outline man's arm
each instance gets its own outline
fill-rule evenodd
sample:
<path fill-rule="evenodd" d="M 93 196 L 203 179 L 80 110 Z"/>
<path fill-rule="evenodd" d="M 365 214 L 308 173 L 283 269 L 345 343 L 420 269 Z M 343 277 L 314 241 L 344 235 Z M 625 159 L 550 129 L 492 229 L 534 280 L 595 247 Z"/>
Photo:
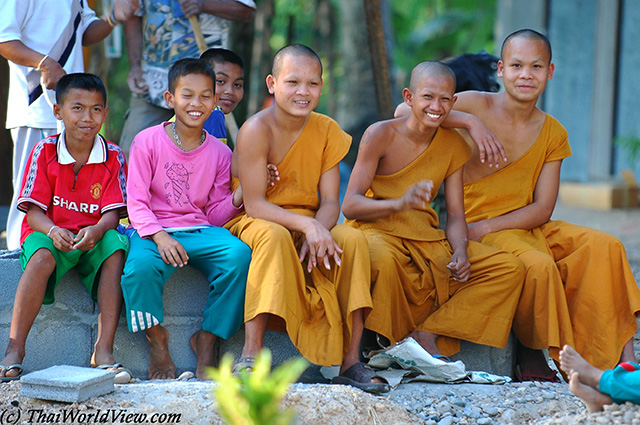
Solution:
<path fill-rule="evenodd" d="M 388 140 L 381 128 L 375 125 L 368 128 L 364 134 L 360 144 L 357 159 L 352 172 L 343 202 L 343 212 L 348 219 L 369 220 L 386 217 L 395 213 L 418 207 L 422 207 L 431 200 L 432 182 L 428 181 L 417 182 L 407 190 L 402 198 L 392 199 L 373 199 L 365 196 L 372 183 L 378 168 L 378 164 L 384 155 Z"/>
<path fill-rule="evenodd" d="M 217 16 L 227 20 L 238 21 L 248 21 L 253 18 L 255 9 L 235 0 L 179 0 L 182 10 L 187 18 L 200 13 L 205 13 Z"/>
<path fill-rule="evenodd" d="M 138 0 L 116 0 L 113 7 L 113 15 L 111 15 L 111 10 L 105 11 L 105 15 L 102 19 L 93 21 L 84 32 L 82 42 L 83 46 L 89 46 L 101 41 L 109 35 L 114 27 L 112 24 L 115 25 L 124 22 L 133 16 L 138 7 Z M 111 20 L 111 25 L 108 21 Z"/>
<path fill-rule="evenodd" d="M 129 72 L 127 82 L 131 92 L 138 94 L 143 94 L 148 91 L 148 86 L 144 80 L 141 66 L 142 58 L 143 39 L 142 28 L 142 18 L 138 16 L 133 16 L 124 23 L 124 31 L 129 62 Z"/>
<path fill-rule="evenodd" d="M 45 86 L 49 89 L 53 90 L 60 78 L 66 74 L 64 70 L 57 61 L 47 56 L 47 52 L 38 52 L 26 46 L 19 40 L 6 41 L 0 44 L 0 54 L 6 59 L 18 65 L 26 66 L 40 69 Z"/>
<path fill-rule="evenodd" d="M 463 176 L 462 167 L 446 178 L 444 183 L 447 214 L 446 236 L 453 251 L 450 263 L 447 266 L 451 272 L 455 281 L 464 282 L 470 277 L 470 264 L 468 260 L 467 250 L 468 246 L 468 231 L 464 211 L 463 180 Z"/>
<path fill-rule="evenodd" d="M 496 232 L 507 229 L 521 229 L 530 230 L 548 222 L 554 210 L 559 190 L 560 172 L 562 160 L 548 162 L 544 164 L 535 187 L 532 203 L 523 207 L 501 216 L 469 224 L 469 235 L 472 240 L 480 240 L 485 234 Z"/>

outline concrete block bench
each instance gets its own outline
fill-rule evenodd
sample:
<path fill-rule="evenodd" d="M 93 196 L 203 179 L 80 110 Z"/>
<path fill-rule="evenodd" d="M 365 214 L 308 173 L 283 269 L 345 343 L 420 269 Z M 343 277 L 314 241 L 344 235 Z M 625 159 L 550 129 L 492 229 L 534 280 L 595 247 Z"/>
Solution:
<path fill-rule="evenodd" d="M 63 279 L 56 290 L 56 301 L 53 305 L 43 306 L 28 337 L 24 365 L 27 372 L 62 364 L 80 366 L 89 366 L 89 360 L 97 333 L 97 308 L 74 271 L 70 271 Z M 189 346 L 189 338 L 200 326 L 208 286 L 203 274 L 190 266 L 176 271 L 167 283 L 164 294 L 165 310 L 165 326 L 170 334 L 170 351 L 179 373 L 188 370 L 195 371 L 196 358 Z M 462 360 L 469 370 L 480 370 L 502 375 L 511 375 L 514 367 L 514 338 L 510 337 L 506 350 L 462 342 L 462 350 L 451 359 Z M 18 257 L 20 251 L 0 251 L 0 321 L 0 349 L 4 350 L 8 342 L 14 298 L 17 286 L 22 273 Z M 147 379 L 148 351 L 144 333 L 140 332 L 133 334 L 129 333 L 123 314 L 120 321 L 114 344 L 114 354 L 116 359 L 132 371 L 135 377 Z M 274 366 L 299 354 L 286 334 L 267 330 L 264 343 L 272 352 Z M 231 338 L 218 345 L 222 353 L 231 352 L 236 358 L 240 355 L 244 342 L 244 330 L 242 329 Z M 300 379 L 305 382 L 325 382 L 317 366 L 311 366 Z"/>

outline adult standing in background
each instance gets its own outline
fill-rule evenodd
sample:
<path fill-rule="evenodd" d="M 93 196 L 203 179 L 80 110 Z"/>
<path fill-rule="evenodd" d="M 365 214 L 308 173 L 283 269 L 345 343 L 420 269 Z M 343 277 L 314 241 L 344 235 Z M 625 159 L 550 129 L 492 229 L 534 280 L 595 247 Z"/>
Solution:
<path fill-rule="evenodd" d="M 132 93 L 130 107 L 127 113 L 119 145 L 127 155 L 132 141 L 138 132 L 151 126 L 170 119 L 174 112 L 164 102 L 164 93 L 167 89 L 167 77 L 169 68 L 175 61 L 185 58 L 197 58 L 201 55 L 188 17 L 199 15 L 198 20 L 208 47 L 218 47 L 227 48 L 230 21 L 248 21 L 253 17 L 256 5 L 253 0 L 140 0 L 138 12 L 125 25 L 125 35 L 130 65 L 128 84 Z"/>
<path fill-rule="evenodd" d="M 131 17 L 137 7 L 136 0 L 116 0 L 113 9 L 105 12 L 105 16 L 100 20 L 84 0 L 1 0 L 0 8 L 0 54 L 9 61 L 10 78 L 6 128 L 10 130 L 14 144 L 13 161 L 13 183 L 14 191 L 7 221 L 7 246 L 11 251 L 20 248 L 20 232 L 24 213 L 17 211 L 17 200 L 25 166 L 33 146 L 39 141 L 56 133 L 57 124 L 52 105 L 55 101 L 54 90 L 59 79 L 65 74 L 84 71 L 82 46 L 92 45 L 104 39 L 117 24 Z"/>

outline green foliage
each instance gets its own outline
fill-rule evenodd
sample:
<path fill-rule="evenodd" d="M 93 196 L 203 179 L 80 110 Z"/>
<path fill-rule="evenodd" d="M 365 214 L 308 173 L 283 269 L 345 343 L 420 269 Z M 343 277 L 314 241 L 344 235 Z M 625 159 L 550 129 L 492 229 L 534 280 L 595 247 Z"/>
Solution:
<path fill-rule="evenodd" d="M 213 392 L 224 420 L 231 425 L 286 425 L 292 422 L 296 412 L 290 409 L 282 411 L 280 407 L 280 402 L 288 390 L 291 383 L 296 381 L 308 365 L 307 361 L 300 357 L 288 360 L 271 373 L 271 352 L 264 348 L 256 357 L 253 372 L 240 371 L 239 376 L 232 375 L 233 357 L 229 354 L 225 354 L 221 361 L 219 369 L 208 369 L 208 375 L 217 382 Z"/>
<path fill-rule="evenodd" d="M 427 2 L 423 0 L 390 0 L 392 5 L 392 22 L 395 44 L 392 54 L 398 71 L 406 76 L 406 80 L 408 84 L 408 74 L 415 64 L 423 60 L 438 60 L 465 53 L 474 53 L 484 50 L 490 52 L 494 51 L 493 30 L 496 12 L 496 0 L 477 1 L 473 0 L 434 0 Z"/>
<path fill-rule="evenodd" d="M 629 165 L 633 167 L 637 164 L 640 159 L 640 137 L 635 134 L 628 134 L 624 135 L 618 136 L 614 138 L 614 144 L 623 149 L 626 153 L 626 160 Z"/>

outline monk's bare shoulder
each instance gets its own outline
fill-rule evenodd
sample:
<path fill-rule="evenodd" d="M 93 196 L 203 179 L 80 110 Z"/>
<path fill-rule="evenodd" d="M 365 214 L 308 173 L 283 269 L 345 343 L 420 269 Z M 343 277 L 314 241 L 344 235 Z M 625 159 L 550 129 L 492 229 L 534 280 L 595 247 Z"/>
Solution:
<path fill-rule="evenodd" d="M 242 126 L 238 134 L 237 146 L 241 149 L 249 146 L 254 147 L 261 144 L 269 144 L 272 139 L 272 129 L 274 124 L 272 115 L 267 110 L 263 110 L 250 117 Z"/>

